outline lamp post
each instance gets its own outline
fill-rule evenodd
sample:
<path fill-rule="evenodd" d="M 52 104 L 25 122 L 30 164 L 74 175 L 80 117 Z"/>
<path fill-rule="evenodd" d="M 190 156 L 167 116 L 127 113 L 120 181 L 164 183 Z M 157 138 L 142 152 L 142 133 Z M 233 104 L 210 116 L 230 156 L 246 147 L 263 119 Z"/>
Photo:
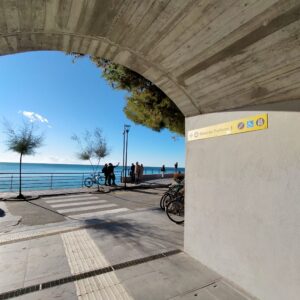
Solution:
<path fill-rule="evenodd" d="M 124 126 L 123 135 L 123 152 L 122 167 L 121 180 L 122 182 L 122 178 L 124 181 L 124 177 L 125 169 L 124 171 L 125 156 L 125 128 Z"/>
<path fill-rule="evenodd" d="M 126 183 L 127 171 L 127 163 L 128 145 L 128 134 L 130 129 L 130 125 L 124 125 L 123 136 L 123 167 L 122 174 L 124 181 L 124 188 L 126 189 L 127 185 L 126 187 L 127 181 Z"/>

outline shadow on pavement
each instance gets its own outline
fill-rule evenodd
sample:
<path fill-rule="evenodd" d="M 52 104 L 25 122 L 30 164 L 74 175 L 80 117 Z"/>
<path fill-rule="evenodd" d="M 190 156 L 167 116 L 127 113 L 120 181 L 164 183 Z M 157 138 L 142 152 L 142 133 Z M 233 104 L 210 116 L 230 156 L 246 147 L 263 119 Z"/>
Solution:
<path fill-rule="evenodd" d="M 6 214 L 4 210 L 0 209 L 0 217 L 4 217 Z"/>
<path fill-rule="evenodd" d="M 117 244 L 120 245 L 128 243 L 130 240 L 130 243 L 136 245 L 137 249 L 143 250 L 156 249 L 160 249 L 168 247 L 172 247 L 183 248 L 183 237 L 182 226 L 174 226 L 171 221 L 170 226 L 162 226 L 162 224 L 157 223 L 157 225 L 149 222 L 148 224 L 146 219 L 144 223 L 131 219 L 114 220 L 109 218 L 102 220 L 98 218 L 89 219 L 84 222 L 89 226 L 95 224 L 94 231 L 98 237 L 103 238 L 108 236 L 112 236 L 118 241 Z M 164 213 L 160 208 L 158 211 Z M 104 221 L 103 224 L 99 222 Z"/>
<path fill-rule="evenodd" d="M 151 192 L 143 190 L 138 189 L 134 189 L 132 190 L 131 191 L 131 192 L 138 193 L 148 194 L 157 195 L 160 193 L 156 192 Z"/>

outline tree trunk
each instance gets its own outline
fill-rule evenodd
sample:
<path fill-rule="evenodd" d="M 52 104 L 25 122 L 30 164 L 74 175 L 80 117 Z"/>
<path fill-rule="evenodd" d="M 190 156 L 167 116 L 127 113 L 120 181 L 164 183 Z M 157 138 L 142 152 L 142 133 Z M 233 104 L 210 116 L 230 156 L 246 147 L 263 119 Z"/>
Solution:
<path fill-rule="evenodd" d="M 19 170 L 19 196 L 18 194 L 17 199 L 25 199 L 25 197 L 22 193 L 22 158 L 23 154 L 21 153 L 20 157 Z"/>
<path fill-rule="evenodd" d="M 100 159 L 98 160 L 97 169 L 99 170 L 99 174 L 98 172 L 99 176 L 97 178 L 97 191 L 100 192 L 99 179 L 100 181 L 100 169 L 98 169 L 98 167 L 100 163 Z"/>

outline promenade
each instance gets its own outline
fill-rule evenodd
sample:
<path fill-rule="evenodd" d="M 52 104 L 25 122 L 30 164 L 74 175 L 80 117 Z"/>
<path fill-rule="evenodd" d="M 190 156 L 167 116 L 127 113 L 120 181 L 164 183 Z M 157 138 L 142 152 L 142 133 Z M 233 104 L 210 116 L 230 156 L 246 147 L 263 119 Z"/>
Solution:
<path fill-rule="evenodd" d="M 243 300 L 251 298 L 243 294 L 218 275 L 184 253 L 183 248 L 183 236 L 184 226 L 173 224 L 159 207 L 159 201 L 162 194 L 166 189 L 158 186 L 169 183 L 169 180 L 159 180 L 124 191 L 116 188 L 107 193 L 101 193 L 70 190 L 58 195 L 40 194 L 41 198 L 30 201 L 0 201 L 2 212 L 0 219 L 0 299 L 9 299 L 13 298 L 25 300 L 47 299 L 142 299 L 162 299 Z"/>

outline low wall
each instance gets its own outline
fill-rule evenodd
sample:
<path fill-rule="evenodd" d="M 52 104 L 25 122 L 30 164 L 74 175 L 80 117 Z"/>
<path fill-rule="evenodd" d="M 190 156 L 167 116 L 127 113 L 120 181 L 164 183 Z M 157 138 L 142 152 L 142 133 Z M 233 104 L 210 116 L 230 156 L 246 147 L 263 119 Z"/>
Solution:
<path fill-rule="evenodd" d="M 142 182 L 151 180 L 160 179 L 162 178 L 162 175 L 160 174 L 145 174 L 144 176 L 143 174 Z M 167 173 L 169 174 L 164 174 L 164 178 L 173 178 L 174 176 L 174 175 L 172 172 L 171 174 Z M 129 183 L 131 182 L 131 177 L 126 177 L 126 182 Z M 124 183 L 124 178 L 122 178 L 122 182 Z"/>
<path fill-rule="evenodd" d="M 216 113 L 187 118 L 185 123 L 187 131 L 267 112 L 269 117 L 269 129 L 187 142 L 186 161 L 186 182 L 185 239 L 184 243 L 185 251 L 207 266 L 261 300 L 298 300 L 300 293 L 300 202 L 299 198 L 300 192 L 300 100 L 288 103 L 269 105 L 231 112 Z"/>

